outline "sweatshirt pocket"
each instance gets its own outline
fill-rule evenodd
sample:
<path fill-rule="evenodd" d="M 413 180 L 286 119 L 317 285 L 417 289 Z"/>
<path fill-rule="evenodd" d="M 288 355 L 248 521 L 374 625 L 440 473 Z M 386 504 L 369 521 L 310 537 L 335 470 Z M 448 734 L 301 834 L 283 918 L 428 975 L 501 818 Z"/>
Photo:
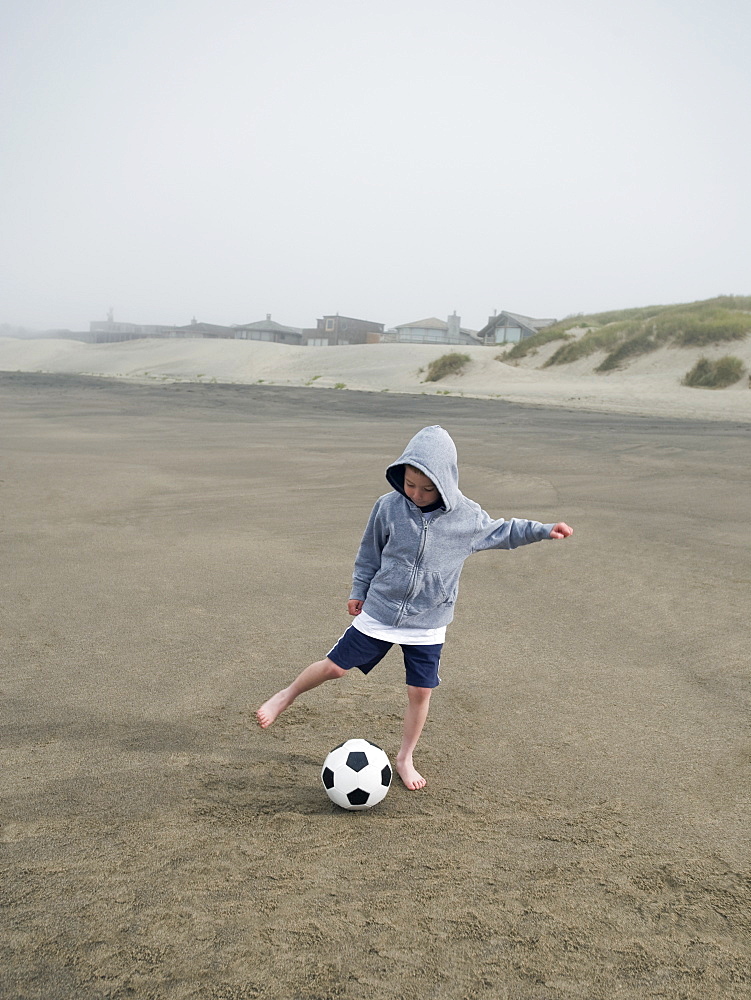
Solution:
<path fill-rule="evenodd" d="M 454 605 L 454 598 L 448 592 L 438 571 L 429 573 L 419 573 L 416 581 L 415 588 L 407 604 L 406 611 L 407 615 L 417 615 L 438 607 Z"/>

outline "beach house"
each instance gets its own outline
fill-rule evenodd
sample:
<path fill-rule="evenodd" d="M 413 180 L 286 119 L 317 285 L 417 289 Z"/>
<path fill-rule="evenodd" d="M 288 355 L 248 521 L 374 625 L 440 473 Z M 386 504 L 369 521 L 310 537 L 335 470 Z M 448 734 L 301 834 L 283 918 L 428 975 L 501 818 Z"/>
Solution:
<path fill-rule="evenodd" d="M 489 317 L 487 325 L 481 329 L 477 335 L 479 341 L 484 344 L 514 343 L 529 338 L 542 329 L 555 323 L 557 319 L 538 319 L 506 311 L 502 311 Z"/>
<path fill-rule="evenodd" d="M 388 339 L 401 343 L 420 343 L 458 345 L 463 344 L 472 344 L 477 345 L 478 341 L 474 331 L 462 328 L 460 324 L 460 318 L 455 311 L 446 322 L 434 317 L 399 325 L 394 328 L 394 334 L 389 334 Z"/>
<path fill-rule="evenodd" d="M 302 330 L 304 343 L 309 346 L 330 346 L 352 344 L 377 343 L 381 340 L 385 324 L 343 316 L 336 315 L 326 315 L 317 321 L 317 327 Z"/>
<path fill-rule="evenodd" d="M 235 339 L 243 339 L 299 345 L 303 342 L 303 329 L 282 325 L 271 319 L 271 314 L 266 314 L 266 319 L 242 325 L 233 326 Z"/>

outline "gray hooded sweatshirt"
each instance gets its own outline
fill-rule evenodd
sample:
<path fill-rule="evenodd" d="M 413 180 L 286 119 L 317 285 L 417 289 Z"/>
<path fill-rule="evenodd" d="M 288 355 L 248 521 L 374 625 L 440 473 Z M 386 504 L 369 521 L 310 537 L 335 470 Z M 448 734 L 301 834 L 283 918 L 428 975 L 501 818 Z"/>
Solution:
<path fill-rule="evenodd" d="M 377 499 L 369 518 L 355 562 L 351 599 L 364 601 L 363 610 L 384 625 L 433 629 L 448 624 L 453 618 L 460 574 L 466 558 L 474 552 L 495 548 L 508 549 L 549 538 L 553 525 L 522 519 L 493 519 L 475 502 L 464 496 L 458 488 L 457 454 L 453 440 L 441 426 L 425 427 L 411 439 L 401 456 L 386 469 L 386 478 L 395 490 Z M 404 493 L 404 467 L 408 464 L 419 470 L 435 484 L 443 501 L 443 509 L 437 509 L 429 520 L 423 519 L 422 512 Z"/>

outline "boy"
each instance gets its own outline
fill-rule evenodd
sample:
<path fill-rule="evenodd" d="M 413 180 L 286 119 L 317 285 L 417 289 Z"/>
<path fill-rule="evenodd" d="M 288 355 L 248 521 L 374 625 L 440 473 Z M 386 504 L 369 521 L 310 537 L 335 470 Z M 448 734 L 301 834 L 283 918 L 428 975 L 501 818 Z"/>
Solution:
<path fill-rule="evenodd" d="M 452 619 L 464 559 L 474 552 L 492 548 L 511 548 L 548 538 L 564 539 L 574 532 L 566 523 L 546 524 L 521 519 L 495 520 L 459 491 L 456 447 L 448 433 L 440 425 L 423 428 L 411 439 L 401 457 L 386 469 L 386 477 L 394 491 L 379 498 L 371 513 L 355 562 L 348 612 L 355 620 L 323 660 L 310 664 L 291 684 L 264 703 L 256 713 L 261 728 L 267 728 L 301 694 L 356 667 L 367 674 L 396 642 L 401 645 L 404 657 L 408 697 L 401 747 L 396 759 L 397 770 L 406 788 L 413 790 L 425 787 L 426 781 L 413 765 L 413 753 L 426 720 L 432 691 L 439 683 L 438 669 L 446 628 Z"/>

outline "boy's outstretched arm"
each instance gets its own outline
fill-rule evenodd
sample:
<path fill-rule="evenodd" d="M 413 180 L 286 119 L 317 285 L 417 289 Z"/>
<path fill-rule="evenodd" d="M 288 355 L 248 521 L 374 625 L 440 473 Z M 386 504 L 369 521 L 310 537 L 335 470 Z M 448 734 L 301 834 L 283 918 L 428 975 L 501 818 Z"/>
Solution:
<path fill-rule="evenodd" d="M 549 539 L 565 539 L 573 534 L 573 529 L 564 522 L 557 522 L 550 531 Z"/>
<path fill-rule="evenodd" d="M 486 511 L 480 509 L 476 531 L 473 538 L 472 551 L 479 551 L 493 548 L 504 549 L 514 549 L 520 546 L 544 540 L 552 539 L 556 540 L 565 538 L 573 534 L 573 529 L 563 522 L 551 523 L 542 523 L 537 521 L 517 518 L 503 519 L 492 519 Z"/>

